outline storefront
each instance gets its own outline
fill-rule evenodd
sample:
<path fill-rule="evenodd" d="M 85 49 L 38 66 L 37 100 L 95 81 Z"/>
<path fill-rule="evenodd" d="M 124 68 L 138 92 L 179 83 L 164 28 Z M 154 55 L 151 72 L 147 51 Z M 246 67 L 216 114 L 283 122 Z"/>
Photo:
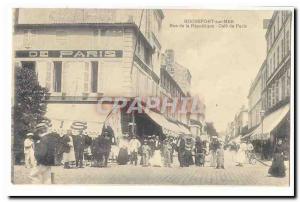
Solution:
<path fill-rule="evenodd" d="M 260 125 L 253 131 L 245 136 L 245 138 L 249 138 L 254 145 L 254 147 L 257 147 L 257 151 L 267 158 L 269 158 L 272 156 L 272 152 L 279 139 L 281 139 L 285 145 L 289 145 L 290 137 L 290 124 L 289 117 L 290 107 L 288 103 L 275 111 L 269 114 L 265 117 Z M 287 146 L 286 151 L 287 156 L 289 156 L 289 149 Z"/>

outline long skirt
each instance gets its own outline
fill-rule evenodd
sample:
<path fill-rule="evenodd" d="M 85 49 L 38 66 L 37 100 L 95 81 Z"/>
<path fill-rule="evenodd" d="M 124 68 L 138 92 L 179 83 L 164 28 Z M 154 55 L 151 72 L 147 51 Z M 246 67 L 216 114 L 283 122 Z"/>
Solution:
<path fill-rule="evenodd" d="M 74 147 L 70 147 L 70 151 L 68 153 L 64 152 L 66 153 L 63 153 L 63 162 L 65 163 L 75 161 L 75 154 Z"/>
<path fill-rule="evenodd" d="M 117 159 L 117 163 L 120 165 L 126 165 L 128 163 L 129 159 L 128 150 L 123 148 L 120 148 L 119 153 Z"/>
<path fill-rule="evenodd" d="M 149 162 L 151 165 L 152 166 L 160 166 L 158 167 L 162 166 L 162 159 L 160 150 L 155 150 L 153 155 Z"/>
<path fill-rule="evenodd" d="M 239 150 L 236 157 L 237 159 L 236 158 L 237 163 L 242 164 L 246 163 L 246 155 L 245 151 L 241 150 Z"/>
<path fill-rule="evenodd" d="M 205 160 L 205 154 L 203 153 L 196 153 L 195 156 L 195 165 L 198 166 L 204 166 Z"/>
<path fill-rule="evenodd" d="M 210 152 L 211 156 L 210 161 L 210 166 L 212 167 L 216 167 L 216 151 L 212 150 Z"/>
<path fill-rule="evenodd" d="M 184 163 L 185 161 L 184 166 L 189 167 L 189 166 L 194 164 L 194 163 L 191 151 L 185 151 L 184 158 Z"/>
<path fill-rule="evenodd" d="M 276 153 L 274 156 L 271 167 L 270 168 L 268 172 L 270 174 L 275 177 L 284 177 L 285 175 L 285 170 L 284 159 L 283 155 L 279 154 L 281 153 Z"/>

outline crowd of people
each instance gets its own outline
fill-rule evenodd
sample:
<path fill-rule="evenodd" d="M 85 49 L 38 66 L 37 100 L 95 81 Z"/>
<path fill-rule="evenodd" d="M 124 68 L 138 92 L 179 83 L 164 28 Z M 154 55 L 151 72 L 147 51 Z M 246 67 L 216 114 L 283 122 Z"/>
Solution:
<path fill-rule="evenodd" d="M 188 167 L 192 165 L 204 167 L 209 160 L 209 166 L 218 169 L 225 169 L 224 158 L 224 148 L 228 149 L 232 155 L 232 161 L 236 162 L 238 166 L 243 166 L 247 161 L 247 154 L 252 152 L 253 146 L 250 142 L 232 143 L 225 146 L 223 141 L 216 136 L 213 136 L 210 141 L 202 140 L 198 135 L 195 139 L 188 135 L 180 134 L 179 137 L 153 135 L 144 137 L 124 135 L 116 139 L 112 128 L 108 125 L 104 125 L 101 134 L 94 139 L 85 134 L 86 123 L 82 122 L 74 122 L 69 130 L 62 136 L 50 130 L 51 126 L 51 122 L 45 121 L 37 125 L 35 133 L 28 133 L 24 143 L 25 166 L 32 169 L 30 176 L 33 183 L 49 183 L 51 166 L 63 165 L 64 169 L 83 168 L 86 166 L 99 167 L 107 167 L 109 163 L 121 165 L 125 165 L 130 164 L 135 166 L 150 167 L 173 167 L 178 165 L 180 167 Z M 275 176 L 284 176 L 285 172 L 282 155 L 282 147 L 277 146 L 275 152 L 274 160 L 269 172 Z M 211 159 L 205 159 L 208 155 Z"/>

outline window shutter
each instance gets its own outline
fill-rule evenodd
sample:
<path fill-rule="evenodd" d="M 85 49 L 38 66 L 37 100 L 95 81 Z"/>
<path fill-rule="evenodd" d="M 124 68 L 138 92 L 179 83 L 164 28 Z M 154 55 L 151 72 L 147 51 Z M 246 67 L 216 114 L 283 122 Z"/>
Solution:
<path fill-rule="evenodd" d="M 69 69 L 69 63 L 67 62 L 63 62 L 62 67 L 62 92 L 66 93 L 67 91 L 67 82 L 66 82 L 68 78 L 67 77 L 68 67 Z"/>
<path fill-rule="evenodd" d="M 89 63 L 87 62 L 85 62 L 84 73 L 84 92 L 89 92 Z"/>
<path fill-rule="evenodd" d="M 52 89 L 52 80 L 53 80 L 52 76 L 52 72 L 53 64 L 52 62 L 48 62 L 47 64 L 46 79 L 46 87 L 51 93 Z"/>

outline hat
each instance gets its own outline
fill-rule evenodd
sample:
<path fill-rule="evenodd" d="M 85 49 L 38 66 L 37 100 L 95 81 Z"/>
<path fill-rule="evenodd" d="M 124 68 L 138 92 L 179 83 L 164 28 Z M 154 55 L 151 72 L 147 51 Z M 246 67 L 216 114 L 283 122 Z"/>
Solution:
<path fill-rule="evenodd" d="M 37 129 L 41 129 L 46 128 L 44 129 L 48 128 L 48 125 L 46 123 L 42 122 L 38 124 L 37 124 L 35 129 L 39 130 Z"/>
<path fill-rule="evenodd" d="M 87 123 L 85 122 L 78 121 L 74 121 L 71 126 L 71 129 L 76 130 L 85 130 L 87 127 Z"/>
<path fill-rule="evenodd" d="M 52 124 L 50 119 L 45 119 L 41 121 L 41 123 L 45 123 L 47 127 L 52 127 Z"/>
<path fill-rule="evenodd" d="M 29 133 L 25 135 L 28 136 L 26 137 L 33 136 L 35 135 L 33 133 Z"/>

